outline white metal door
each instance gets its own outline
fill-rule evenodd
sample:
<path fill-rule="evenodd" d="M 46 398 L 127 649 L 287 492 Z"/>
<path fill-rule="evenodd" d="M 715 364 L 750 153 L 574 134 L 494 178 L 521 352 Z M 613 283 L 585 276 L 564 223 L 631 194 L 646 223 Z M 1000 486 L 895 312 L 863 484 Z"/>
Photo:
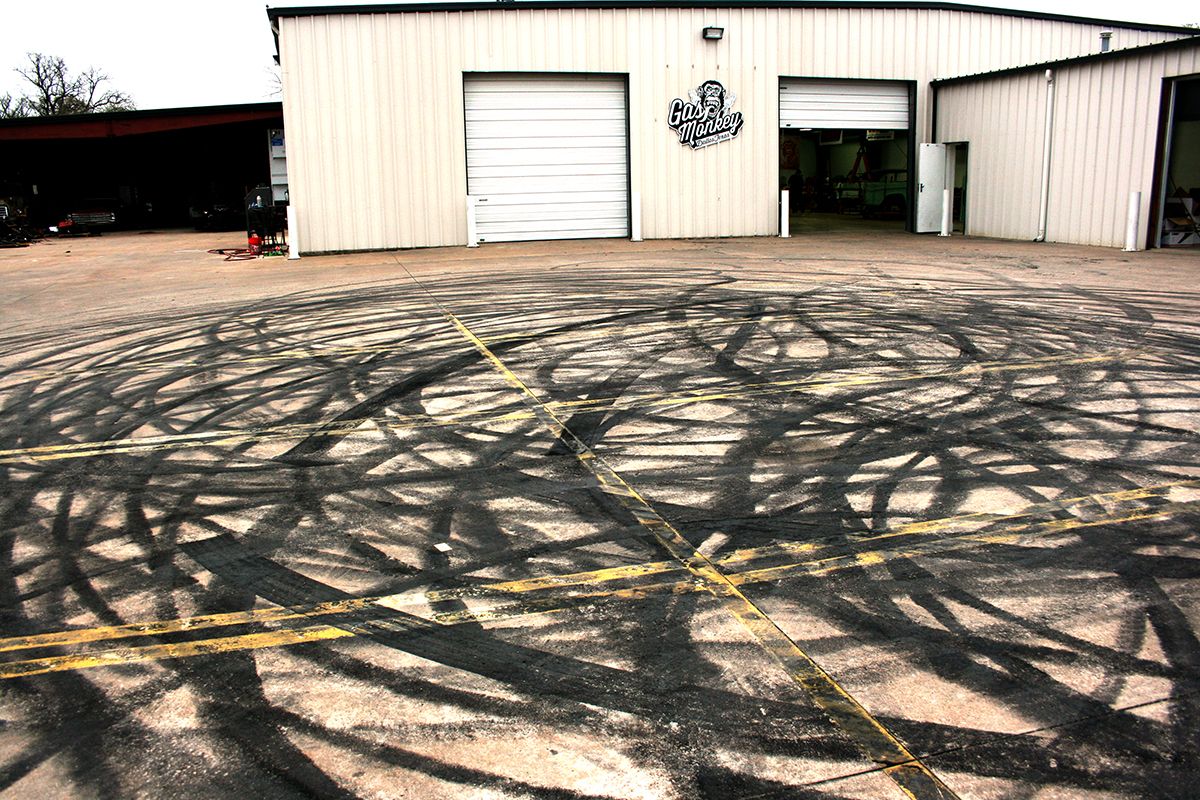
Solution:
<path fill-rule="evenodd" d="M 476 228 L 479 241 L 486 242 L 611 237 L 627 237 L 629 230 L 626 94 L 624 79 L 607 76 L 472 75 L 464 80 L 468 194 L 476 199 Z"/>
<path fill-rule="evenodd" d="M 942 221 L 943 193 L 946 186 L 946 145 L 942 144 L 920 143 L 918 154 L 918 178 L 916 232 L 920 233 L 940 231 Z"/>
<path fill-rule="evenodd" d="M 780 127 L 785 128 L 895 130 L 907 130 L 909 126 L 909 87 L 905 82 L 853 80 L 801 80 L 785 79 L 780 86 Z"/>

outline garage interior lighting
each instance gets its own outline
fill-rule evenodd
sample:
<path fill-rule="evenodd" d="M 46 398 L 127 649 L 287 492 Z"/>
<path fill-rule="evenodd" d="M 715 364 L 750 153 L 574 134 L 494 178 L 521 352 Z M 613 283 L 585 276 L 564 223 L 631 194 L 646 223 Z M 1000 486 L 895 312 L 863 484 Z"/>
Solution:
<path fill-rule="evenodd" d="M 723 38 L 724 29 L 722 27 L 705 27 L 702 31 L 702 38 L 708 40 L 719 40 Z"/>

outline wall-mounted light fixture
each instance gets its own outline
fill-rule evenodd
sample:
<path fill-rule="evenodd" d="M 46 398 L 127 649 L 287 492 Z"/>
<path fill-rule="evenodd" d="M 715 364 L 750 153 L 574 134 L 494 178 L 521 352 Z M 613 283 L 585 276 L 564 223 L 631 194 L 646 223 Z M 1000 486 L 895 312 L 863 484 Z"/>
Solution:
<path fill-rule="evenodd" d="M 1100 39 L 1100 48 L 1101 52 L 1109 52 L 1111 48 L 1111 42 L 1113 35 L 1113 31 L 1109 30 L 1104 30 L 1099 33 Z"/>
<path fill-rule="evenodd" d="M 702 33 L 702 38 L 708 40 L 721 40 L 723 37 L 724 29 L 720 27 L 711 26 L 703 28 Z"/>

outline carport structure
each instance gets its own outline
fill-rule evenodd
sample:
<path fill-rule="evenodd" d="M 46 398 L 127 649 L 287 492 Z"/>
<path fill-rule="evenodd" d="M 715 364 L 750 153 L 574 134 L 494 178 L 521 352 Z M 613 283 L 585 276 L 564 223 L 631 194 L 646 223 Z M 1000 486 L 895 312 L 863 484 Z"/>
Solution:
<path fill-rule="evenodd" d="M 0 120 L 0 181 L 15 186 L 28 208 L 31 223 L 38 226 L 54 225 L 83 201 L 102 198 L 119 208 L 120 221 L 127 227 L 186 227 L 192 224 L 188 209 L 221 203 L 240 207 L 244 194 L 257 185 L 271 184 L 269 131 L 283 129 L 281 103 L 264 103 L 131 111 Z"/>
<path fill-rule="evenodd" d="M 1103 250 L 904 238 L 841 242 L 862 257 L 834 258 L 821 246 L 773 241 L 560 244 L 307 260 L 302 267 L 135 260 L 114 237 L 72 245 L 111 281 L 129 271 L 175 278 L 168 288 L 122 289 L 64 325 L 24 310 L 0 345 L 5 639 L 6 787 L 21 793 L 64 784 L 74 791 L 207 796 L 634 797 L 841 797 L 1186 796 L 1196 772 L 1196 414 L 1196 293 L 1145 286 L 1144 274 L 1182 285 L 1192 263 L 1165 253 L 1131 263 Z M 51 281 L 71 263 L 33 270 L 14 252 L 0 263 L 16 283 Z M 201 249 L 183 239 L 164 239 L 172 253 Z"/>

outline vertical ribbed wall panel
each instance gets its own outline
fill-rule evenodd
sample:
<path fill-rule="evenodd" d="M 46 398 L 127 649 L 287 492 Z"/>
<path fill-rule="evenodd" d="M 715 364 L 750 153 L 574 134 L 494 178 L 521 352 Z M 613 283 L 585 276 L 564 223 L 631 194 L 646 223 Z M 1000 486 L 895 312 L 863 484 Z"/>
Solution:
<path fill-rule="evenodd" d="M 1048 240 L 1120 247 L 1124 242 L 1129 192 L 1142 191 L 1139 241 L 1145 241 L 1149 217 L 1162 78 L 1200 72 L 1200 46 L 1122 61 L 1080 65 L 1059 71 L 1059 92 L 1076 100 L 1062 105 L 1064 113 L 1055 126 L 1055 155 L 1051 175 L 1052 196 L 1047 236 Z"/>
<path fill-rule="evenodd" d="M 969 142 L 968 160 L 967 234 L 986 236 L 1032 239 L 1036 233 L 1038 221 L 1039 183 L 1044 125 L 1044 78 L 1042 73 L 1028 73 L 1001 80 L 990 80 L 944 87 L 939 93 L 938 122 L 940 142 Z"/>
<path fill-rule="evenodd" d="M 917 80 L 917 138 L 929 141 L 931 80 L 1096 52 L 1102 26 L 960 11 L 923 9 L 665 9 L 521 9 L 499 7 L 494 10 L 337 14 L 279 18 L 291 201 L 297 208 L 303 250 L 312 252 L 465 244 L 466 174 L 462 96 L 464 72 L 603 72 L 629 75 L 630 162 L 632 190 L 642 193 L 643 233 L 648 238 L 771 234 L 778 231 L 778 79 L 813 77 Z M 694 151 L 681 146 L 666 125 L 667 104 L 709 78 L 720 80 L 735 95 L 746 124 L 738 140 Z M 1117 29 L 1113 47 L 1129 47 L 1176 37 L 1168 33 Z M 996 207 L 997 218 L 1013 217 L 1000 228 L 1016 231 L 1027 217 Z M 721 42 L 703 42 L 699 30 L 709 24 L 726 28 Z M 1034 126 L 1041 111 L 1019 115 Z M 983 148 L 971 148 L 973 171 Z M 1009 156 L 1022 153 L 1000 142 Z"/>
<path fill-rule="evenodd" d="M 1117 247 L 1124 245 L 1129 192 L 1142 191 L 1139 244 L 1145 241 L 1149 218 L 1162 78 L 1200 73 L 1199 45 L 1121 59 L 1065 66 L 1055 71 L 1056 93 L 1047 230 L 1047 241 Z M 938 140 L 948 142 L 969 141 L 967 232 L 975 235 L 1033 240 L 1037 232 L 1043 144 L 1046 79 L 1041 71 L 942 87 L 939 93 Z"/>

